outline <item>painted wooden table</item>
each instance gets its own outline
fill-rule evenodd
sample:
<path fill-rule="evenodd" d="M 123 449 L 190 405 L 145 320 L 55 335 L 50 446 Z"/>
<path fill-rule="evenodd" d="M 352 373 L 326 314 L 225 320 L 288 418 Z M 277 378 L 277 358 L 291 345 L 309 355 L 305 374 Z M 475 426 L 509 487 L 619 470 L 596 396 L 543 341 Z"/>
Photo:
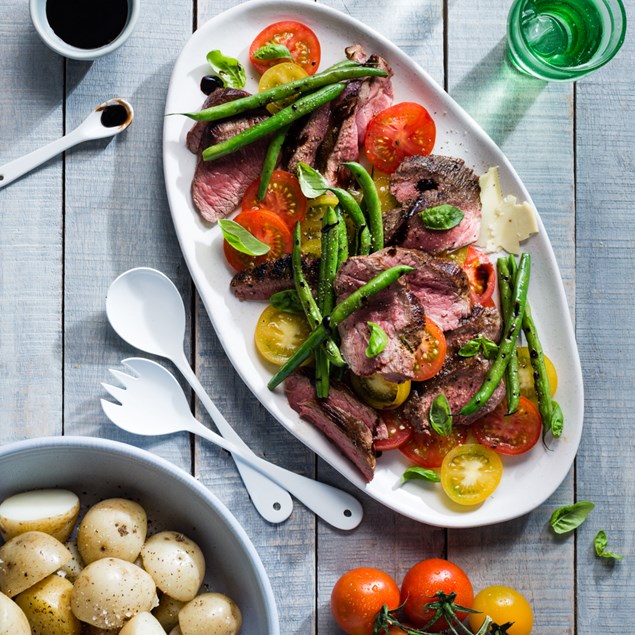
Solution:
<path fill-rule="evenodd" d="M 25 0 L 3 0 L 0 21 L 0 165 L 72 130 L 97 104 L 114 95 L 130 99 L 137 113 L 133 126 L 117 139 L 76 148 L 0 192 L 0 443 L 46 435 L 77 434 L 114 438 L 150 449 L 194 474 L 225 502 L 250 534 L 270 576 L 277 600 L 283 633 L 338 633 L 328 609 L 330 591 L 339 574 L 356 565 L 381 567 L 400 581 L 411 564 L 426 557 L 448 557 L 468 571 L 477 589 L 500 582 L 518 588 L 530 599 L 535 611 L 535 634 L 635 633 L 631 615 L 635 604 L 635 475 L 635 390 L 635 336 L 633 327 L 635 168 L 635 46 L 631 37 L 615 60 L 593 76 L 574 84 L 549 84 L 516 74 L 506 61 L 504 35 L 509 0 L 400 0 L 378 3 L 367 0 L 328 0 L 331 5 L 373 27 L 402 47 L 462 104 L 507 153 L 537 204 L 555 249 L 565 283 L 585 376 L 585 430 L 575 466 L 552 498 L 526 517 L 493 527 L 452 531 L 416 524 L 362 495 L 366 518 L 354 533 L 343 534 L 318 521 L 298 502 L 289 521 L 272 527 L 256 515 L 229 456 L 184 436 L 146 442 L 113 428 L 98 406 L 108 369 L 136 352 L 116 337 L 105 319 L 104 303 L 107 287 L 118 274 L 133 266 L 153 266 L 175 280 L 188 306 L 188 348 L 197 373 L 213 399 L 256 452 L 288 468 L 353 491 L 347 482 L 273 421 L 239 379 L 224 354 L 197 297 L 177 245 L 164 190 L 161 159 L 162 114 L 170 72 L 177 55 L 194 28 L 235 3 L 230 0 L 144 0 L 136 32 L 121 50 L 92 64 L 64 60 L 43 46 L 31 25 Z M 554 507 L 584 499 L 595 501 L 596 509 L 576 534 L 557 539 L 548 529 L 548 519 Z M 599 529 L 607 531 L 612 549 L 627 556 L 615 564 L 595 557 L 591 540 Z"/>

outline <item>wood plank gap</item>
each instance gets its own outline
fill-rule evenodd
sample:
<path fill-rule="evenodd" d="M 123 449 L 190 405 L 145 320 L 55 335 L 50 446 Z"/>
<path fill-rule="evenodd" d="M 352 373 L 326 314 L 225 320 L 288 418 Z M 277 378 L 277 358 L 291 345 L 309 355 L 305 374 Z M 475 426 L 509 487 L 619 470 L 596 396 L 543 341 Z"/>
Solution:
<path fill-rule="evenodd" d="M 65 287 L 66 260 L 66 152 L 63 152 L 62 157 L 61 177 L 62 181 L 61 194 L 61 276 L 60 282 L 62 291 L 60 299 L 61 343 L 60 359 L 61 369 L 61 434 L 65 435 L 65 335 L 66 331 L 65 326 L 65 295 L 64 291 Z M 62 77 L 63 81 L 62 104 L 62 134 L 65 135 L 67 130 L 68 65 L 68 60 L 63 58 L 63 68 Z"/>
<path fill-rule="evenodd" d="M 449 81 L 448 62 L 449 40 L 449 18 L 448 20 L 449 15 L 448 0 L 443 0 L 443 9 L 442 13 L 443 25 L 443 75 L 444 77 L 443 82 L 444 90 L 448 92 Z M 446 546 L 447 544 L 447 534 L 446 536 Z"/>
<path fill-rule="evenodd" d="M 192 32 L 196 31 L 198 27 L 198 4 L 197 0 L 193 0 L 192 22 Z"/>

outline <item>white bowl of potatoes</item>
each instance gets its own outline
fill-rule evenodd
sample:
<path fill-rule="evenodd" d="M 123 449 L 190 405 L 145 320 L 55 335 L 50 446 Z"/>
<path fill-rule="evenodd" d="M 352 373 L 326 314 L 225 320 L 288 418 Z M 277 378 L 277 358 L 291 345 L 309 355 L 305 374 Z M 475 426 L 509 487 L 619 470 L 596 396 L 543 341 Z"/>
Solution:
<path fill-rule="evenodd" d="M 215 496 L 188 474 L 153 454 L 122 443 L 87 437 L 51 437 L 20 442 L 0 447 L 0 635 L 231 635 L 279 635 L 277 611 L 268 577 L 251 541 L 233 516 Z"/>

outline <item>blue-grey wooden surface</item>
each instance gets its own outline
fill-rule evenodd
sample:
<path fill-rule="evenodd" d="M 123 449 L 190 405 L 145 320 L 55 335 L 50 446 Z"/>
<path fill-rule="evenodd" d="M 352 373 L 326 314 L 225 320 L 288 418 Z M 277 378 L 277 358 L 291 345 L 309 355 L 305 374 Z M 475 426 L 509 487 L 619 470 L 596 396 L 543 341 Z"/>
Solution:
<path fill-rule="evenodd" d="M 251 506 L 233 465 L 225 454 L 182 437 L 143 442 L 112 427 L 98 408 L 107 369 L 135 351 L 120 341 L 109 328 L 104 313 L 105 292 L 116 275 L 131 267 L 145 265 L 161 269 L 176 282 L 188 306 L 188 349 L 200 379 L 223 412 L 256 452 L 289 468 L 351 490 L 351 486 L 274 422 L 244 387 L 225 356 L 194 291 L 176 241 L 164 191 L 161 161 L 162 111 L 172 64 L 193 29 L 236 2 L 229 0 L 143 0 L 139 23 L 129 42 L 117 52 L 92 64 L 64 60 L 42 45 L 29 20 L 27 1 L 0 1 L 0 165 L 70 131 L 102 100 L 117 95 L 131 100 L 138 116 L 130 130 L 109 143 L 97 142 L 75 148 L 0 192 L 0 443 L 51 434 L 83 434 L 114 438 L 147 448 L 192 471 L 228 505 L 253 539 L 272 581 L 284 633 L 338 633 L 328 609 L 329 592 L 338 576 L 349 567 L 367 565 L 383 568 L 400 580 L 411 564 L 428 556 L 449 557 L 468 571 L 477 589 L 496 582 L 517 587 L 532 601 L 536 635 L 635 632 L 631 617 L 635 602 L 635 458 L 634 425 L 635 336 L 633 330 L 635 167 L 635 47 L 630 36 L 612 64 L 575 84 L 548 84 L 516 74 L 505 60 L 504 30 L 509 0 L 326 0 L 330 4 L 382 32 L 428 70 L 477 120 L 509 156 L 539 208 L 561 266 L 585 376 L 585 431 L 574 469 L 552 498 L 526 517 L 491 528 L 448 531 L 416 524 L 364 497 L 365 520 L 355 532 L 344 535 L 319 522 L 297 502 L 291 519 L 278 527 L 266 524 Z M 597 508 L 577 534 L 556 540 L 546 524 L 553 507 L 581 499 L 594 500 Z M 626 556 L 620 563 L 601 562 L 593 553 L 592 540 L 599 529 L 607 531 L 612 548 Z M 632 3 L 627 7 L 631 21 L 635 21 Z"/>

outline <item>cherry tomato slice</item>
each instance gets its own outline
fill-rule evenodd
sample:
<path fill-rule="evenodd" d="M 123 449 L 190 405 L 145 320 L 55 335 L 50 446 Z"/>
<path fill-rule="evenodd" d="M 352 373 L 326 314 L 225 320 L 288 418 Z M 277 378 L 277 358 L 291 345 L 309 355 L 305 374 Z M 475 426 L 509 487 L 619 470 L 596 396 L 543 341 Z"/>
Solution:
<path fill-rule="evenodd" d="M 281 62 L 265 71 L 261 77 L 258 86 L 258 91 L 263 92 L 298 79 L 301 79 L 308 76 L 308 73 L 300 66 L 292 62 Z M 294 95 L 279 101 L 273 102 L 266 105 L 266 109 L 272 114 L 279 112 L 280 110 L 296 101 L 299 95 Z"/>
<path fill-rule="evenodd" d="M 461 505 L 474 505 L 482 502 L 492 494 L 498 486 L 502 477 L 503 467 L 502 462 L 498 454 L 488 447 L 472 443 L 459 446 L 450 451 L 443 460 L 441 468 L 441 484 L 446 495 L 453 501 Z"/>
<path fill-rule="evenodd" d="M 275 170 L 272 174 L 263 202 L 258 200 L 257 195 L 259 184 L 259 179 L 253 182 L 246 191 L 242 201 L 242 211 L 263 209 L 278 215 L 290 230 L 294 229 L 296 222 L 300 222 L 304 219 L 307 209 L 307 200 L 301 190 L 298 180 L 295 175 L 281 170 Z"/>
<path fill-rule="evenodd" d="M 270 251 L 262 256 L 251 256 L 238 251 L 224 240 L 224 254 L 229 264 L 238 271 L 249 269 L 268 261 L 277 259 L 286 254 L 290 253 L 292 248 L 292 235 L 287 226 L 279 216 L 270 211 L 262 210 L 250 210 L 237 215 L 234 220 L 261 241 L 270 246 Z"/>
<path fill-rule="evenodd" d="M 531 449 L 540 438 L 542 430 L 542 420 L 537 406 L 525 397 L 521 395 L 516 412 L 510 415 L 506 415 L 506 402 L 501 403 L 496 409 L 476 421 L 471 428 L 474 435 L 481 444 L 487 446 L 504 455 L 516 455 L 524 453 Z"/>
<path fill-rule="evenodd" d="M 429 379 L 436 375 L 442 367 L 446 356 L 447 347 L 444 333 L 436 323 L 430 319 L 426 317 L 426 323 L 423 337 L 420 345 L 415 354 L 415 374 L 412 379 L 415 381 L 424 381 Z"/>
<path fill-rule="evenodd" d="M 303 314 L 280 311 L 269 304 L 259 318 L 255 331 L 254 338 L 256 348 L 263 358 L 272 363 L 282 367 L 309 336 L 312 331 Z"/>
<path fill-rule="evenodd" d="M 528 347 L 518 347 L 519 376 L 520 388 L 520 393 L 535 404 L 538 405 L 538 399 L 534 383 L 533 368 L 531 365 L 530 355 Z M 552 361 L 544 354 L 544 359 L 547 377 L 549 383 L 551 398 L 555 395 L 558 383 L 558 377 L 556 369 Z"/>
<path fill-rule="evenodd" d="M 290 61 L 286 59 L 256 60 L 253 53 L 267 44 L 275 43 L 286 46 L 290 52 L 295 63 L 303 67 L 310 76 L 316 73 L 320 62 L 321 54 L 320 45 L 316 35 L 310 28 L 299 22 L 287 20 L 272 24 L 259 33 L 250 46 L 249 55 L 251 62 L 262 75 L 267 69 L 281 62 Z"/>
<path fill-rule="evenodd" d="M 441 466 L 445 457 L 450 451 L 466 442 L 467 436 L 467 432 L 465 428 L 460 426 L 454 426 L 452 432 L 446 436 L 442 436 L 430 429 L 421 432 L 415 431 L 412 435 L 404 444 L 399 447 L 400 452 L 413 463 L 422 467 L 429 468 L 436 468 Z"/>
<path fill-rule="evenodd" d="M 390 173 L 395 171 L 405 157 L 416 155 L 427 155 L 433 150 L 436 134 L 436 126 L 426 109 L 421 105 L 411 102 L 403 102 L 392 106 L 378 113 L 370 122 L 368 126 L 364 144 L 367 157 L 373 166 L 383 172 Z"/>
<path fill-rule="evenodd" d="M 374 447 L 377 452 L 397 449 L 410 439 L 413 433 L 412 427 L 394 412 L 385 411 L 381 414 L 381 418 L 388 431 L 388 437 L 385 439 L 378 439 L 374 441 Z"/>
<path fill-rule="evenodd" d="M 489 306 L 496 286 L 496 273 L 492 263 L 484 252 L 470 245 L 468 248 L 463 268 L 468 277 L 470 289 L 470 298 L 473 303 Z"/>

